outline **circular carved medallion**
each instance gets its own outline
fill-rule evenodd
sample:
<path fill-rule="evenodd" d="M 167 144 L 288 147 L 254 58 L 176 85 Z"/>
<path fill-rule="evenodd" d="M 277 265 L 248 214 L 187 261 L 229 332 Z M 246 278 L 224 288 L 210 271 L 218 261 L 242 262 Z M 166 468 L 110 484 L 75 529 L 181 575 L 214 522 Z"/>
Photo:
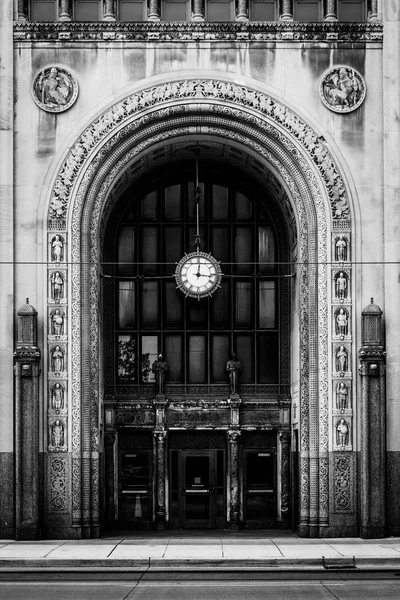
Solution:
<path fill-rule="evenodd" d="M 326 71 L 321 78 L 319 89 L 320 97 L 325 106 L 331 110 L 338 113 L 344 113 L 356 110 L 363 103 L 366 93 L 366 85 L 362 76 L 354 69 L 347 66 L 340 65 Z"/>
<path fill-rule="evenodd" d="M 35 103 L 41 108 L 46 111 L 55 113 L 62 112 L 70 108 L 74 103 L 78 94 L 78 83 L 74 75 L 62 67 L 51 66 L 44 69 L 38 73 L 33 81 L 32 88 L 32 93 Z"/>
<path fill-rule="evenodd" d="M 177 265 L 175 275 L 177 286 L 182 290 L 185 295 L 199 299 L 202 297 L 211 296 L 220 285 L 222 275 L 219 263 L 211 254 L 207 254 L 203 252 L 193 252 L 184 256 Z"/>

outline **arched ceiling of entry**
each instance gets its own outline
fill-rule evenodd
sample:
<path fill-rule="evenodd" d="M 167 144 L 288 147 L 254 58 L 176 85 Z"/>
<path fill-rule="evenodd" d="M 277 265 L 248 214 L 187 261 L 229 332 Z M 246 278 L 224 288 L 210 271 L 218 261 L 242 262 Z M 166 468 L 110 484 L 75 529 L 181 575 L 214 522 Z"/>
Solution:
<path fill-rule="evenodd" d="M 293 250 L 297 242 L 297 233 L 295 213 L 286 190 L 277 176 L 264 164 L 242 147 L 210 138 L 199 137 L 195 139 L 162 144 L 155 147 L 130 164 L 115 180 L 110 188 L 107 200 L 107 211 L 108 215 L 125 191 L 144 175 L 151 172 L 156 173 L 165 168 L 173 170 L 179 162 L 186 160 L 194 160 L 195 151 L 198 150 L 200 160 L 209 161 L 222 164 L 236 170 L 237 173 L 243 172 L 255 180 L 275 202 L 277 208 L 282 214 L 287 226 L 287 230 L 290 237 L 290 245 Z"/>

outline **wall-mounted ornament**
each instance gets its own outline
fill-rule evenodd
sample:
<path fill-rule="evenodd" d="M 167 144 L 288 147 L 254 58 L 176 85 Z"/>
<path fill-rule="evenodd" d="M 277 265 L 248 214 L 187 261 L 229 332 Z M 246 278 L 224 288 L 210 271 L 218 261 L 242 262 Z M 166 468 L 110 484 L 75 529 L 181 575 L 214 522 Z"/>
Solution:
<path fill-rule="evenodd" d="M 347 113 L 355 110 L 361 105 L 365 98 L 366 92 L 366 85 L 362 76 L 354 69 L 347 66 L 339 65 L 326 71 L 321 78 L 320 82 L 319 91 L 320 97 L 325 106 L 331 110 L 338 113 Z"/>
<path fill-rule="evenodd" d="M 74 75 L 63 67 L 55 66 L 45 68 L 38 73 L 34 79 L 32 85 L 32 93 L 35 103 L 42 109 L 48 112 L 56 113 L 65 111 L 73 105 L 77 98 L 79 89 L 77 80 Z"/>

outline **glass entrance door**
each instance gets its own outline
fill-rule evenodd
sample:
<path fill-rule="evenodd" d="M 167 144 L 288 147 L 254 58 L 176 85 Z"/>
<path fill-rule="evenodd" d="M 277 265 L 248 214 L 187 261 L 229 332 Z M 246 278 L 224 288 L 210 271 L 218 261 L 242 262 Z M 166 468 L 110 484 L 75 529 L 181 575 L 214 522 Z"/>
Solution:
<path fill-rule="evenodd" d="M 216 527 L 216 474 L 215 451 L 188 451 L 181 452 L 180 471 L 180 498 L 179 519 L 182 528 L 212 528 Z"/>
<path fill-rule="evenodd" d="M 151 525 L 152 519 L 152 456 L 151 451 L 136 451 L 121 451 L 119 457 L 119 521 L 126 526 L 130 526 L 134 528 L 147 528 Z"/>
<path fill-rule="evenodd" d="M 245 450 L 244 455 L 244 514 L 247 524 L 256 527 L 274 527 L 276 519 L 276 455 L 274 449 L 262 449 L 258 450 Z"/>

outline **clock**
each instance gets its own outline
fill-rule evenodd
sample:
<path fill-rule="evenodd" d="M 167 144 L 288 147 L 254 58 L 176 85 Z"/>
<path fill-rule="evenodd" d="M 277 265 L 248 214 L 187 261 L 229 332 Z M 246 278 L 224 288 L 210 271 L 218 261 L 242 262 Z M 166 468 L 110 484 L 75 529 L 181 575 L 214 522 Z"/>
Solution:
<path fill-rule="evenodd" d="M 220 285 L 222 274 L 219 262 L 210 254 L 204 252 L 196 251 L 185 255 L 179 262 L 176 267 L 175 276 L 177 287 L 187 296 L 199 299 L 213 294 Z"/>

